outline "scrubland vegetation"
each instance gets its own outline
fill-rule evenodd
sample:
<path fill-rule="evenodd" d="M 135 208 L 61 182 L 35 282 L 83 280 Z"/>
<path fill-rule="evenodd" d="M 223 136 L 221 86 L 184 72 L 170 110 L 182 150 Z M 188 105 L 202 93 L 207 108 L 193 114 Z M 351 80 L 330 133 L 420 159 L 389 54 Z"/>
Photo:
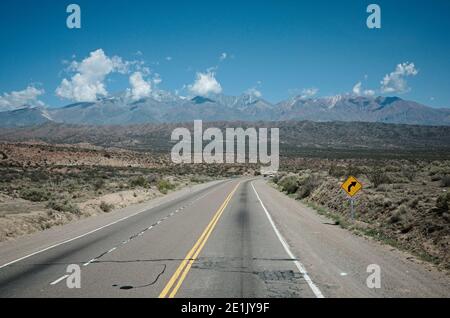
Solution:
<path fill-rule="evenodd" d="M 334 219 L 337 224 L 353 230 L 358 233 L 369 235 L 396 247 L 410 251 L 424 259 L 439 264 L 448 269 L 450 265 L 449 247 L 450 243 L 450 181 L 450 161 L 384 160 L 367 160 L 355 159 L 339 160 L 317 159 L 291 159 L 284 161 L 282 171 L 271 180 L 281 191 L 313 207 L 318 211 Z M 363 190 L 355 197 L 356 221 L 352 222 L 350 215 L 349 199 L 340 186 L 348 176 L 353 176 L 363 183 Z"/>

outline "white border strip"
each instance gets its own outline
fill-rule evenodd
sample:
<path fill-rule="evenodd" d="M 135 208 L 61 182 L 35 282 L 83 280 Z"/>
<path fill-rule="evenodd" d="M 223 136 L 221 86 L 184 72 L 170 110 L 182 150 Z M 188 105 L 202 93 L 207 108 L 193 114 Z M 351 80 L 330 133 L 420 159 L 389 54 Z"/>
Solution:
<path fill-rule="evenodd" d="M 325 298 L 319 289 L 314 283 L 309 276 L 306 270 L 302 264 L 297 259 L 291 251 L 289 246 L 277 228 L 271 216 L 262 201 L 252 182 L 251 181 L 251 185 L 267 217 L 279 240 L 280 241 L 289 257 L 292 258 L 294 263 L 302 275 L 317 298 Z"/>
<path fill-rule="evenodd" d="M 62 281 L 63 280 L 69 277 L 70 276 L 66 274 L 66 275 L 63 276 L 59 278 L 51 283 L 49 284 L 51 285 L 55 285 Z"/>

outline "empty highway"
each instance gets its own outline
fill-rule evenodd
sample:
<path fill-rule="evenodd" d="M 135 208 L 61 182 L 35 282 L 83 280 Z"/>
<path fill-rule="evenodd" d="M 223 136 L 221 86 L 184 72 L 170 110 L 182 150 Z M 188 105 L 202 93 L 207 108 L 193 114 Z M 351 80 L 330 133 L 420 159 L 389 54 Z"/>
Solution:
<path fill-rule="evenodd" d="M 275 190 L 262 179 L 241 178 L 219 181 L 187 188 L 148 202 L 75 222 L 0 244 L 0 297 L 158 297 L 162 298 L 183 297 L 286 297 L 290 298 L 353 297 L 450 297 L 450 281 L 447 275 L 392 248 L 348 232 L 296 201 Z M 366 269 L 372 263 L 381 268 L 381 288 L 369 288 L 365 282 L 369 274 Z M 67 282 L 71 273 L 66 270 L 73 264 L 80 267 L 81 288 L 69 288 Z"/>

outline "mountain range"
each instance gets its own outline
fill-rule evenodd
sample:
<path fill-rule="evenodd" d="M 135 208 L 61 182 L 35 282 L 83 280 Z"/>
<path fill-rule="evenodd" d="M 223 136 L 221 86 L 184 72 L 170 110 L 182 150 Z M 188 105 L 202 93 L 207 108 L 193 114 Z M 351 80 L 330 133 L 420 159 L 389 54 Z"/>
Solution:
<path fill-rule="evenodd" d="M 249 94 L 244 94 L 240 96 L 212 95 L 207 97 L 197 96 L 190 98 L 182 97 L 163 92 L 150 97 L 138 100 L 132 100 L 124 95 L 120 95 L 101 99 L 95 102 L 84 102 L 72 104 L 59 108 L 41 107 L 24 107 L 16 110 L 0 112 L 0 127 L 18 127 L 31 126 L 49 123 L 57 123 L 91 125 L 129 125 L 149 123 L 166 123 L 189 122 L 199 118 L 205 121 L 273 121 L 304 120 L 320 122 L 340 121 L 349 122 L 372 122 L 421 125 L 450 126 L 450 109 L 441 109 L 433 108 L 397 97 L 368 97 L 348 95 L 340 95 L 331 97 L 311 98 L 304 98 L 300 96 L 275 104 L 270 103 L 259 97 Z"/>

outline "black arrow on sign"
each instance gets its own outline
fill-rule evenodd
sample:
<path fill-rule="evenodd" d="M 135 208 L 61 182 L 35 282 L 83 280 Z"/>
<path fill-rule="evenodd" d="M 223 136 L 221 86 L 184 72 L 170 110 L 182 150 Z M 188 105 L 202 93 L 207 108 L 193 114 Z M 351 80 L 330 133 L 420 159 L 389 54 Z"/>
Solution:
<path fill-rule="evenodd" d="M 351 189 L 357 185 L 357 182 L 354 181 L 352 182 L 351 183 L 348 187 L 348 192 L 351 192 Z"/>

